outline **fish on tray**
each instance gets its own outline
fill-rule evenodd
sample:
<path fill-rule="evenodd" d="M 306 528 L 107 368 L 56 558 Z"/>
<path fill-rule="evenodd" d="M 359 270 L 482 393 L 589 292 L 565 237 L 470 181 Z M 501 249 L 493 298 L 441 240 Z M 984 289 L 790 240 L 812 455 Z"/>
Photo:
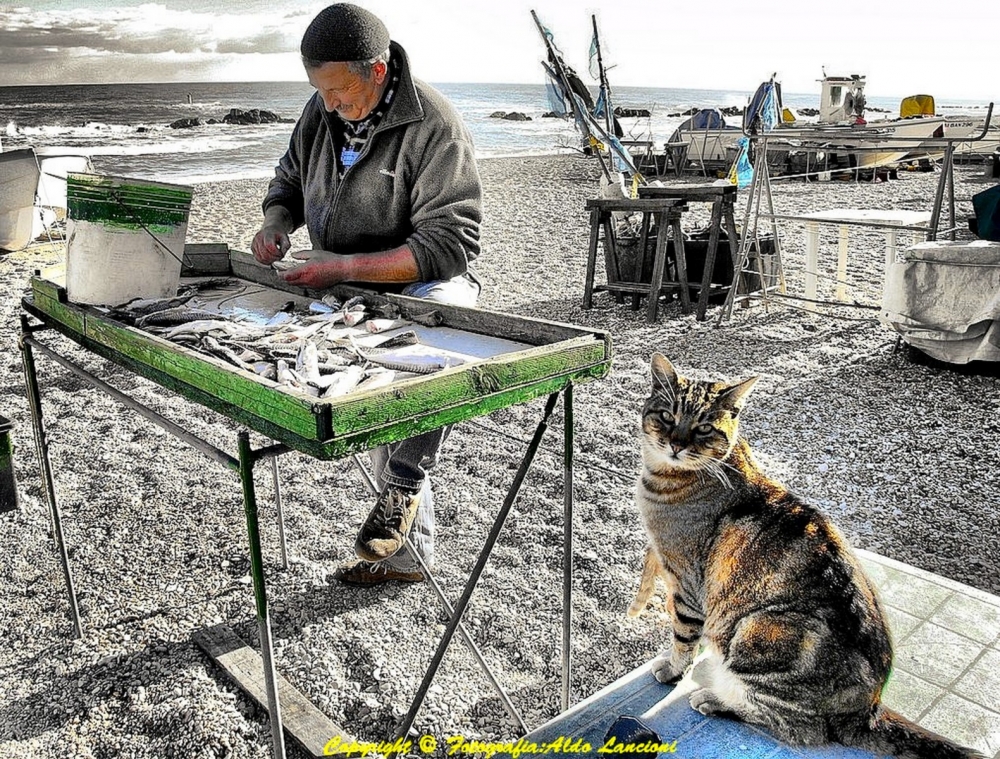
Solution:
<path fill-rule="evenodd" d="M 367 361 L 391 370 L 421 374 L 429 374 L 466 363 L 466 358 L 419 343 L 409 345 L 396 345 L 388 346 L 384 343 L 374 348 L 363 348 L 354 341 L 353 348 L 357 355 Z"/>
<path fill-rule="evenodd" d="M 468 358 L 421 344 L 409 321 L 401 318 L 394 304 L 370 305 L 362 295 L 353 297 L 342 303 L 330 294 L 310 304 L 306 313 L 285 307 L 263 324 L 196 307 L 198 287 L 172 298 L 135 300 L 109 310 L 109 315 L 242 369 L 288 390 L 315 398 L 329 399 L 386 387 L 399 379 L 436 372 L 466 362 Z M 355 339 L 364 337 L 367 345 L 361 346 Z"/>

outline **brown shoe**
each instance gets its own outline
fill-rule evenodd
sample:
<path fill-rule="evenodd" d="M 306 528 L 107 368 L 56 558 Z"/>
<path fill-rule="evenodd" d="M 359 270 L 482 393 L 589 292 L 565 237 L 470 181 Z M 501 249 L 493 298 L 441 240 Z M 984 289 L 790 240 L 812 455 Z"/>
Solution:
<path fill-rule="evenodd" d="M 419 494 L 389 485 L 379 496 L 376 503 L 361 528 L 356 539 L 355 550 L 359 558 L 372 562 L 379 562 L 392 556 L 402 548 L 416 515 L 419 503 Z"/>
<path fill-rule="evenodd" d="M 331 576 L 340 583 L 357 586 L 373 586 L 393 581 L 409 583 L 422 582 L 425 578 L 423 573 L 418 570 L 408 572 L 394 569 L 386 566 L 384 562 L 370 562 L 362 560 L 340 567 Z"/>

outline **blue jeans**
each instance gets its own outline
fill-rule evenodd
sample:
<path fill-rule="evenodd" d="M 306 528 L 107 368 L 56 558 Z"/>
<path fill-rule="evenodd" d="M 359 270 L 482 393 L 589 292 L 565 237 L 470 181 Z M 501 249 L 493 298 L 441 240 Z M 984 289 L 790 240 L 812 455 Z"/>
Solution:
<path fill-rule="evenodd" d="M 447 426 L 420 435 L 373 449 L 369 453 L 376 480 L 382 491 L 390 485 L 420 492 L 419 506 L 409 537 L 417 552 L 428 566 L 433 566 L 434 552 L 434 505 L 429 473 L 437 462 L 438 453 L 451 428 Z M 401 294 L 451 305 L 475 307 L 481 287 L 467 276 L 463 275 L 449 280 L 415 283 L 406 287 Z M 385 561 L 386 565 L 401 571 L 414 571 L 420 567 L 404 548 Z"/>

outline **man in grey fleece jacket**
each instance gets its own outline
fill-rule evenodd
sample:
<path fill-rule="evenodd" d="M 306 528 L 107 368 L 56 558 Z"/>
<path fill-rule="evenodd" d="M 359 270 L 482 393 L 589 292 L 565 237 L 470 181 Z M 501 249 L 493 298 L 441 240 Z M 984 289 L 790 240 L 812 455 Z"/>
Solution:
<path fill-rule="evenodd" d="M 375 285 L 377 289 L 473 307 L 480 289 L 468 266 L 480 251 L 481 187 L 472 142 L 460 116 L 442 95 L 411 75 L 407 56 L 377 17 L 357 6 L 342 2 L 322 10 L 306 30 L 300 47 L 309 82 L 317 89 L 294 128 L 287 153 L 280 160 L 263 203 L 264 222 L 251 247 L 257 260 L 269 264 L 284 256 L 290 245 L 288 234 L 305 224 L 313 249 L 291 254 L 303 263 L 278 274 L 291 284 L 320 290 L 343 281 Z M 429 567 L 433 562 L 434 510 L 429 474 L 448 429 L 444 428 L 371 451 L 371 459 L 382 491 L 356 539 L 357 562 L 339 569 L 334 577 L 349 584 L 371 585 L 393 580 L 413 582 L 424 579 L 417 562 L 402 548 L 408 533 L 419 555 Z"/>

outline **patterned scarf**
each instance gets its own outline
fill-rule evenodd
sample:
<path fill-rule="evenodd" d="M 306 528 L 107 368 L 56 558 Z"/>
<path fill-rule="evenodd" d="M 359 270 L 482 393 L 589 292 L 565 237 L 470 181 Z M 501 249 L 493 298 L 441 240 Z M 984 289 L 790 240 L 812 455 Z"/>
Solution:
<path fill-rule="evenodd" d="M 395 58 L 391 57 L 389 62 L 387 75 L 388 83 L 379 101 L 370 113 L 363 119 L 356 121 L 340 120 L 343 125 L 344 141 L 340 153 L 338 164 L 338 177 L 342 178 L 349 167 L 353 165 L 364 149 L 371 136 L 389 108 L 397 90 L 400 78 L 400 67 Z"/>

